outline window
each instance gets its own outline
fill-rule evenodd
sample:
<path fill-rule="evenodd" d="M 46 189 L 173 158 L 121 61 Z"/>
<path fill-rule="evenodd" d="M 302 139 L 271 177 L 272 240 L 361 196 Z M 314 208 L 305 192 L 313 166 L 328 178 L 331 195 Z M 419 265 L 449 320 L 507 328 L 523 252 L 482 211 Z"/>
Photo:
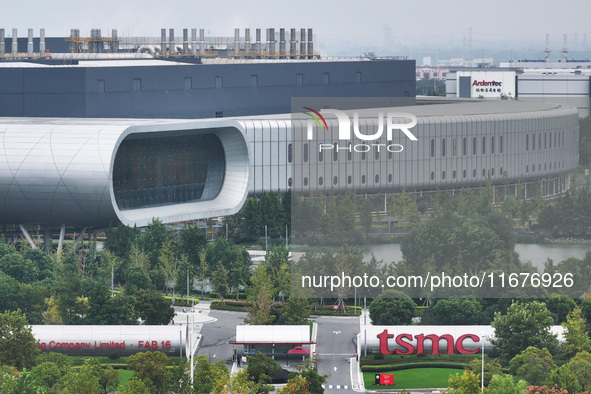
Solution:
<path fill-rule="evenodd" d="M 323 161 L 323 152 L 321 151 L 319 151 L 318 161 L 321 162 Z"/>
<path fill-rule="evenodd" d="M 361 157 L 362 160 L 366 160 L 366 152 L 364 152 L 366 151 L 362 152 Z"/>
<path fill-rule="evenodd" d="M 526 173 L 530 172 L 529 171 L 529 165 L 526 165 Z"/>
<path fill-rule="evenodd" d="M 536 147 L 536 136 L 534 132 L 532 135 L 532 151 L 535 151 Z"/>
<path fill-rule="evenodd" d="M 388 177 L 388 182 L 391 183 L 393 179 L 393 178 L 392 174 L 389 174 Z"/>
<path fill-rule="evenodd" d="M 486 154 L 486 137 L 482 137 L 482 153 L 483 155 Z"/>
<path fill-rule="evenodd" d="M 434 180 L 434 172 L 431 172 L 430 178 L 432 179 L 430 180 Z"/>
<path fill-rule="evenodd" d="M 304 186 L 308 186 L 308 178 L 306 177 L 304 177 L 304 181 L 303 182 Z"/>
<path fill-rule="evenodd" d="M 258 75 L 251 75 L 250 78 L 251 87 L 257 87 L 258 85 Z"/>
<path fill-rule="evenodd" d="M 185 90 L 189 90 L 192 89 L 192 77 L 185 77 L 184 80 L 184 88 Z"/>
<path fill-rule="evenodd" d="M 483 167 L 482 172 L 482 177 L 485 177 L 486 175 L 486 171 Z"/>
<path fill-rule="evenodd" d="M 216 118 L 220 118 L 223 117 L 223 111 L 216 111 L 215 116 Z"/>
<path fill-rule="evenodd" d="M 441 144 L 441 156 L 444 157 L 445 157 L 446 153 L 446 140 L 447 139 L 443 138 Z"/>
<path fill-rule="evenodd" d="M 223 88 L 223 77 L 221 76 L 216 76 L 215 79 L 215 87 L 218 88 Z"/>
<path fill-rule="evenodd" d="M 473 137 L 472 146 L 472 155 L 476 155 L 477 146 L 477 142 L 476 137 Z"/>
<path fill-rule="evenodd" d="M 352 146 L 351 142 L 348 142 L 348 149 L 347 156 L 347 160 L 350 161 L 352 160 Z"/>
<path fill-rule="evenodd" d="M 296 75 L 296 85 L 303 85 L 303 74 L 299 73 L 297 74 Z"/>
<path fill-rule="evenodd" d="M 338 177 L 336 176 L 334 176 L 333 179 L 333 185 L 337 185 L 338 181 Z"/>
<path fill-rule="evenodd" d="M 350 185 L 352 182 L 352 178 L 350 174 L 347 178 L 347 183 Z"/>
<path fill-rule="evenodd" d="M 292 183 L 292 179 L 291 176 L 288 180 L 288 186 L 291 187 L 293 182 Z"/>
<path fill-rule="evenodd" d="M 526 151 L 530 150 L 529 149 L 529 134 L 526 134 Z"/>
<path fill-rule="evenodd" d="M 542 148 L 542 137 L 541 133 L 539 133 L 538 140 L 538 149 L 541 150 Z"/>
<path fill-rule="evenodd" d="M 141 91 L 142 89 L 142 85 L 141 80 L 140 78 L 136 78 L 134 79 L 133 80 L 133 90 L 136 91 Z"/>
<path fill-rule="evenodd" d="M 463 178 L 466 178 L 467 173 L 465 169 L 463 171 Z"/>
<path fill-rule="evenodd" d="M 455 179 L 456 179 L 456 171 L 455 169 L 452 173 L 452 178 Z"/>
<path fill-rule="evenodd" d="M 105 91 L 105 80 L 98 80 L 98 85 L 97 87 L 98 93 L 104 93 Z"/>
<path fill-rule="evenodd" d="M 544 149 L 547 149 L 547 133 L 544 133 Z"/>
<path fill-rule="evenodd" d="M 338 151 L 339 150 L 335 149 L 333 151 L 333 161 L 338 161 Z M 332 145 L 334 146 L 338 146 L 338 145 L 336 142 Z"/>
<path fill-rule="evenodd" d="M 502 155 L 503 151 L 503 138 L 502 134 L 499 138 L 499 151 Z"/>
<path fill-rule="evenodd" d="M 365 184 L 366 180 L 366 176 L 364 175 L 363 174 L 361 178 L 362 184 Z"/>
<path fill-rule="evenodd" d="M 318 183 L 321 187 L 323 184 L 323 177 L 319 177 Z"/>
<path fill-rule="evenodd" d="M 308 162 L 309 154 L 309 150 L 308 143 L 304 143 L 303 152 L 303 158 L 304 162 Z"/>
<path fill-rule="evenodd" d="M 464 137 L 462 143 L 462 152 L 464 153 L 461 153 L 465 156 L 467 152 L 467 141 L 466 137 Z"/>
<path fill-rule="evenodd" d="M 434 139 L 431 139 L 430 144 L 430 157 L 434 157 L 435 151 L 435 146 Z"/>
<path fill-rule="evenodd" d="M 493 167 L 491 170 L 491 176 L 495 177 L 494 176 L 495 171 Z"/>
<path fill-rule="evenodd" d="M 288 163 L 292 163 L 293 149 L 292 143 L 289 143 L 288 146 L 288 153 L 287 151 L 288 157 Z"/>
<path fill-rule="evenodd" d="M 476 176 L 476 169 L 473 169 L 473 178 L 477 177 Z"/>
<path fill-rule="evenodd" d="M 446 173 L 444 170 L 442 173 L 442 176 L 441 176 L 443 180 L 445 180 L 446 174 Z"/>
<path fill-rule="evenodd" d="M 375 180 L 374 178 L 375 183 L 379 183 L 379 175 L 375 175 Z"/>
<path fill-rule="evenodd" d="M 491 154 L 494 154 L 495 152 L 495 138 L 493 135 L 491 138 Z"/>
<path fill-rule="evenodd" d="M 453 138 L 452 141 L 452 155 L 455 157 L 457 153 L 456 138 Z"/>
<path fill-rule="evenodd" d="M 374 158 L 377 162 L 378 161 L 380 156 L 380 152 L 376 149 L 374 152 Z"/>

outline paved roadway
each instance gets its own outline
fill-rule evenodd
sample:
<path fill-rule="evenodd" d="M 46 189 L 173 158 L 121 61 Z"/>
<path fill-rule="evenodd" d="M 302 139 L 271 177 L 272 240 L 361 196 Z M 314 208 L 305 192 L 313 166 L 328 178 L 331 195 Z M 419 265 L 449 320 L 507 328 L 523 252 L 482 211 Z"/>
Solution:
<path fill-rule="evenodd" d="M 324 385 L 325 389 L 325 393 L 335 393 L 354 392 L 352 385 L 351 379 L 349 358 L 355 357 L 356 349 L 353 339 L 359 331 L 359 317 L 342 317 L 320 316 L 314 319 L 318 324 L 318 331 L 316 351 L 318 355 L 318 370 L 320 374 L 329 375 Z"/>
<path fill-rule="evenodd" d="M 324 385 L 326 393 L 340 393 L 360 391 L 352 388 L 350 358 L 355 357 L 356 348 L 353 340 L 360 328 L 359 317 L 342 317 L 320 316 L 312 319 L 318 324 L 317 343 L 316 349 L 319 373 L 328 376 L 327 380 Z M 207 356 L 212 363 L 222 359 L 230 369 L 232 365 L 233 346 L 227 343 L 235 338 L 235 326 L 243 323 L 247 313 L 210 310 L 207 301 L 195 306 L 195 332 L 202 334 L 202 340 L 196 354 Z M 175 323 L 186 323 L 188 313 L 184 313 L 180 307 L 175 318 Z M 285 369 L 285 360 L 278 360 L 281 364 Z M 290 363 L 290 371 L 295 366 Z"/>

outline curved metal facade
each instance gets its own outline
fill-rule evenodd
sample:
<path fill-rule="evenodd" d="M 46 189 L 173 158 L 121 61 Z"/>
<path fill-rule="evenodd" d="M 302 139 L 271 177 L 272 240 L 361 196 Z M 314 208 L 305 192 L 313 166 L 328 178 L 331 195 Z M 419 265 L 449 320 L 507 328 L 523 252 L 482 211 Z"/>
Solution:
<path fill-rule="evenodd" d="M 70 355 L 85 356 L 107 356 L 114 354 L 125 356 L 144 351 L 159 351 L 171 356 L 177 356 L 181 354 L 187 354 L 187 327 L 179 325 L 157 326 L 147 326 L 143 325 L 129 326 L 52 325 L 32 325 L 31 329 L 40 349 L 44 351 L 58 352 Z"/>
<path fill-rule="evenodd" d="M 412 130 L 418 141 L 408 141 L 401 134 L 383 142 L 405 145 L 401 152 L 327 152 L 321 157 L 311 144 L 304 154 L 305 141 L 292 136 L 291 114 L 195 120 L 190 121 L 170 120 L 37 119 L 7 118 L 0 120 L 0 222 L 17 224 L 70 225 L 101 227 L 118 220 L 127 225 L 145 226 L 156 217 L 166 223 L 229 215 L 237 212 L 249 194 L 291 189 L 298 193 L 354 191 L 358 193 L 394 192 L 402 190 L 434 190 L 438 188 L 458 188 L 484 184 L 489 180 L 495 185 L 522 180 L 554 179 L 549 194 L 562 193 L 569 183 L 561 184 L 555 180 L 574 170 L 578 164 L 578 112 L 575 108 L 543 103 L 489 102 L 397 107 L 392 111 L 416 114 L 417 124 Z M 138 185 L 152 190 L 142 190 L 145 196 L 131 204 L 118 201 L 113 180 L 116 158 L 122 143 L 143 140 L 150 141 L 154 152 L 143 152 L 147 159 L 137 162 Z M 202 170 L 185 164 L 197 162 L 198 149 L 178 149 L 184 153 L 165 155 L 157 149 L 159 140 L 214 135 L 221 145 L 224 157 L 203 161 L 204 178 L 185 172 Z M 363 120 L 364 134 L 376 127 L 376 118 Z M 190 179 L 202 183 L 198 198 L 191 192 Z M 334 143 L 334 136 L 324 133 L 316 143 Z M 156 193 L 173 193 L 164 199 L 149 199 Z M 157 170 L 143 170 L 138 167 L 154 165 Z M 159 174 L 153 179 L 145 179 L 150 174 Z M 365 141 L 351 140 L 355 145 Z"/>

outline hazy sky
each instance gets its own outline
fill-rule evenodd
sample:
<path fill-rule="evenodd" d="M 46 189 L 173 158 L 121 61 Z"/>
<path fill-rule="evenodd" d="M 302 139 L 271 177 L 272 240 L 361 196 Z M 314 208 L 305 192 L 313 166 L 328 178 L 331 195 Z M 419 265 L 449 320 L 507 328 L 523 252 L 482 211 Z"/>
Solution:
<path fill-rule="evenodd" d="M 80 0 L 3 0 L 0 10 L 0 27 L 5 28 L 8 37 L 12 28 L 19 28 L 19 36 L 26 36 L 28 28 L 34 28 L 37 37 L 39 28 L 44 27 L 48 37 L 69 35 L 70 28 L 79 28 L 83 35 L 89 35 L 91 28 L 101 28 L 104 35 L 110 34 L 111 29 L 116 28 L 120 36 L 159 36 L 161 28 L 174 28 L 179 36 L 182 28 L 204 28 L 209 36 L 233 36 L 233 28 L 294 28 L 309 27 L 314 28 L 318 48 L 325 54 L 339 54 L 356 55 L 369 51 L 378 51 L 390 55 L 420 47 L 430 46 L 442 48 L 461 47 L 468 36 L 468 30 L 472 28 L 472 48 L 483 48 L 493 45 L 514 49 L 526 46 L 538 48 L 543 51 L 546 33 L 550 34 L 552 52 L 557 55 L 563 45 L 563 34 L 568 33 L 570 49 L 582 49 L 585 37 L 591 44 L 591 0 L 498 0 L 494 1 L 460 0 L 381 1 L 339 0 L 300 0 L 296 1 L 226 0 L 215 1 L 181 0 L 103 0 L 96 1 Z"/>

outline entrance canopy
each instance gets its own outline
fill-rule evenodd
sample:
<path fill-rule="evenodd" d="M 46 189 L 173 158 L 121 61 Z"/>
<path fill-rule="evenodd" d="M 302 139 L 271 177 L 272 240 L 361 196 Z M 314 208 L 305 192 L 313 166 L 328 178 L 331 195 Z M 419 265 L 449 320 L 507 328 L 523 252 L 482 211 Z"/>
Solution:
<path fill-rule="evenodd" d="M 236 337 L 235 341 L 231 341 L 230 344 L 251 345 L 293 345 L 300 346 L 306 344 L 312 344 L 316 343 L 310 340 L 310 326 L 306 325 L 238 325 L 236 328 Z"/>

